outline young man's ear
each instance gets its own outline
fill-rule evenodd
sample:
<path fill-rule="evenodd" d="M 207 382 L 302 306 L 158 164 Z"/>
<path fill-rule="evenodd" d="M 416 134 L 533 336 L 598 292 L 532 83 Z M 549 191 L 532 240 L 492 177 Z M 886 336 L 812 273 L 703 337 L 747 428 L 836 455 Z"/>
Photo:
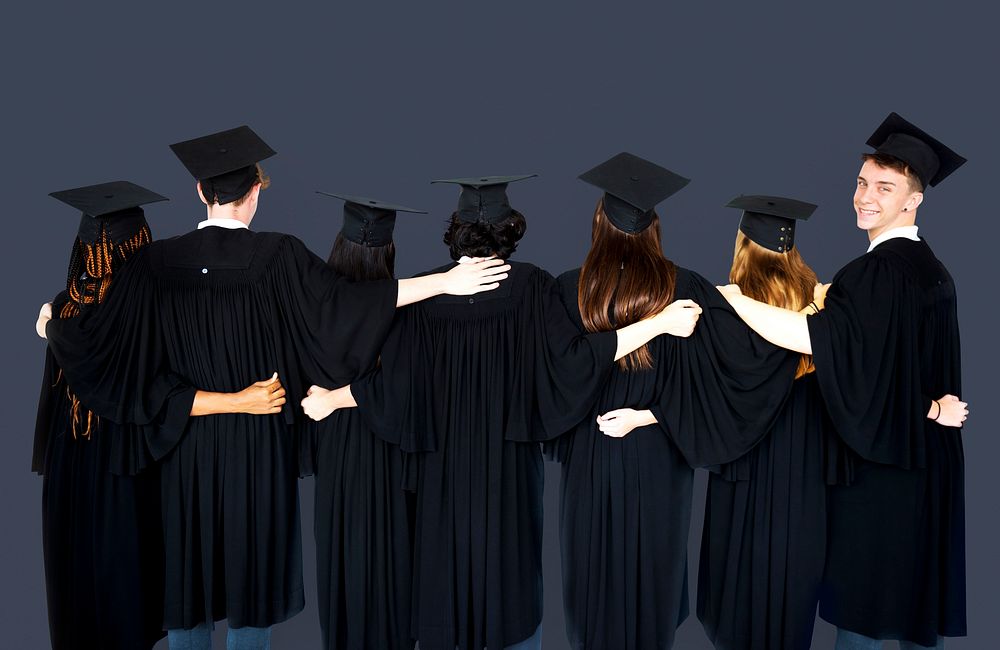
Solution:
<path fill-rule="evenodd" d="M 206 206 L 210 204 L 203 193 L 201 183 L 197 181 L 196 187 L 199 197 Z"/>
<path fill-rule="evenodd" d="M 915 192 L 909 197 L 904 206 L 903 209 L 904 212 L 911 212 L 915 211 L 922 202 L 923 198 L 923 192 Z"/>

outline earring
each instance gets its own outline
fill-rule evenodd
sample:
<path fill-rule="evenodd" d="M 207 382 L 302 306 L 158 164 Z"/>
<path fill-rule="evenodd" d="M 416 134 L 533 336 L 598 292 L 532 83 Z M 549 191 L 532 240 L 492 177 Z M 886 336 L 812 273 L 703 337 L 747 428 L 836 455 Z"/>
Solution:
<path fill-rule="evenodd" d="M 905 212 L 909 210 L 907 208 L 903 208 L 902 212 L 903 211 Z"/>

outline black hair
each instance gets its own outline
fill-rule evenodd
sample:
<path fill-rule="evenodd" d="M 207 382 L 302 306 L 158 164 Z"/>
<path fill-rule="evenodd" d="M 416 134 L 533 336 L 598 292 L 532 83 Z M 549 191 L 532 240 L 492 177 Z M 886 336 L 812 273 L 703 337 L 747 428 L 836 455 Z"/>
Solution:
<path fill-rule="evenodd" d="M 392 241 L 382 246 L 366 246 L 347 239 L 341 231 L 336 239 L 328 259 L 328 265 L 341 275 L 351 280 L 358 281 L 364 281 L 384 279 L 393 279 L 394 273 L 395 247 Z"/>
<path fill-rule="evenodd" d="M 511 214 L 502 221 L 495 223 L 478 222 L 472 223 L 461 221 L 456 211 L 450 218 L 449 226 L 442 239 L 449 248 L 452 259 L 457 260 L 463 256 L 476 257 L 483 257 L 494 255 L 501 259 L 507 259 L 516 251 L 517 245 L 526 230 L 526 221 L 523 215 L 513 209 Z"/>

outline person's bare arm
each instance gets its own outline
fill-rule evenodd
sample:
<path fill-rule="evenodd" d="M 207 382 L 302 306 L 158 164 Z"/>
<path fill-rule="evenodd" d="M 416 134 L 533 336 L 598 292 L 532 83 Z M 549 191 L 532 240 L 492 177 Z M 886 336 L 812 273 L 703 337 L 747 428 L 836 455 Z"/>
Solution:
<path fill-rule="evenodd" d="M 644 345 L 655 336 L 662 334 L 668 334 L 681 337 L 686 337 L 691 335 L 702 311 L 699 305 L 691 300 L 684 299 L 674 301 L 663 310 L 655 315 L 617 330 L 617 346 L 615 360 L 619 360 Z"/>
<path fill-rule="evenodd" d="M 720 291 L 744 322 L 762 337 L 775 345 L 804 354 L 812 354 L 806 314 L 769 305 L 743 296 L 735 285 L 729 285 L 725 287 L 718 287 Z"/>
<path fill-rule="evenodd" d="M 448 271 L 414 278 L 398 280 L 398 293 L 396 306 L 400 307 L 443 294 L 460 295 L 470 295 L 485 291 L 496 289 L 501 281 L 507 278 L 510 267 L 504 260 L 490 258 L 463 264 L 459 264 Z"/>
<path fill-rule="evenodd" d="M 343 408 L 355 408 L 357 404 L 350 390 L 350 386 L 345 386 L 335 389 L 328 389 L 313 385 L 308 389 L 306 397 L 302 400 L 301 404 L 306 415 L 312 419 L 318 421 L 327 417 L 336 410 Z"/>
<path fill-rule="evenodd" d="M 276 372 L 270 379 L 259 381 L 238 392 L 232 393 L 223 393 L 197 390 L 190 413 L 191 416 L 199 416 L 229 413 L 242 413 L 260 415 L 279 413 L 286 400 L 285 391 Z"/>
<path fill-rule="evenodd" d="M 953 427 L 962 427 L 969 414 L 968 408 L 968 404 L 962 401 L 956 396 L 948 394 L 943 396 L 937 400 L 933 400 L 926 417 L 935 421 L 944 426 Z"/>

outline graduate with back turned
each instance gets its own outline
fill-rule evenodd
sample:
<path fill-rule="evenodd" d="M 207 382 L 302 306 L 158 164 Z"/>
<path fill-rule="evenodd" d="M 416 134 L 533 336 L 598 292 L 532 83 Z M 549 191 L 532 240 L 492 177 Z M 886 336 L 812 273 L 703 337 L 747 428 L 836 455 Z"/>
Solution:
<path fill-rule="evenodd" d="M 960 427 L 968 412 L 957 396 L 961 391 L 959 336 L 955 288 L 950 274 L 918 232 L 916 214 L 928 186 L 935 186 L 966 162 L 964 158 L 916 126 L 892 112 L 867 141 L 876 151 L 864 155 L 854 196 L 857 226 L 869 234 L 868 251 L 837 272 L 826 296 L 824 311 L 809 316 L 751 300 L 733 286 L 722 289 L 733 306 L 752 328 L 776 344 L 812 356 L 819 389 L 837 435 L 849 449 L 850 483 L 828 491 L 829 542 L 819 615 L 838 627 L 837 650 L 881 648 L 881 639 L 898 639 L 902 648 L 944 647 L 944 637 L 966 635 L 964 511 L 964 460 Z"/>
<path fill-rule="evenodd" d="M 74 393 L 95 413 L 112 421 L 140 425 L 144 449 L 161 464 L 166 580 L 163 623 L 172 647 L 208 648 L 213 621 L 227 619 L 231 641 L 242 648 L 267 648 L 270 628 L 303 608 L 296 438 L 289 433 L 294 411 L 262 416 L 231 414 L 189 419 L 196 386 L 219 392 L 239 390 L 252 380 L 278 372 L 296 403 L 310 381 L 348 382 L 373 362 L 397 307 L 447 291 L 465 294 L 496 287 L 506 267 L 498 260 L 478 262 L 449 273 L 408 280 L 355 283 L 343 279 L 292 235 L 249 231 L 262 190 L 269 182 L 258 163 L 276 153 L 247 126 L 173 144 L 172 149 L 197 180 L 196 192 L 206 206 L 207 219 L 188 234 L 152 244 L 130 258 L 104 304 L 76 319 L 39 321 Z"/>
<path fill-rule="evenodd" d="M 395 437 L 406 454 L 404 474 L 408 487 L 415 491 L 416 513 L 411 631 L 422 650 L 531 650 L 540 647 L 542 610 L 541 567 L 543 463 L 538 442 L 562 433 L 587 414 L 614 362 L 663 332 L 689 336 L 701 310 L 692 301 L 665 302 L 646 319 L 618 329 L 583 336 L 573 324 L 560 300 L 555 278 L 531 263 L 511 262 L 510 278 L 496 291 L 473 298 L 435 298 L 402 311 L 383 349 L 380 370 L 344 388 L 330 391 L 315 387 L 303 405 L 310 417 L 322 418 L 337 408 L 357 406 L 372 430 L 388 440 Z M 526 218 L 511 206 L 506 187 L 529 175 L 451 179 L 462 188 L 444 238 L 454 262 L 444 268 L 464 266 L 470 257 L 494 254 L 504 259 L 513 254 L 526 228 Z"/>

